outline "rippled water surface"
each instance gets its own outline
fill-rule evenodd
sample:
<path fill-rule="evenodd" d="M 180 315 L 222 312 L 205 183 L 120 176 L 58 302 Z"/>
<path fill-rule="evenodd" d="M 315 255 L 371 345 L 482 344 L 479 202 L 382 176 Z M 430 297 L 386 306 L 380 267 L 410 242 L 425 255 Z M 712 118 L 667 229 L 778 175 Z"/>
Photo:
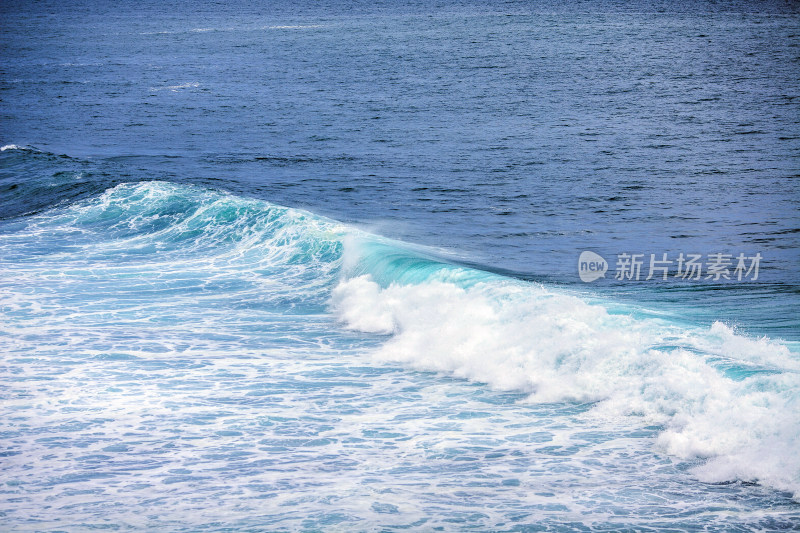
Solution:
<path fill-rule="evenodd" d="M 788 530 L 800 524 L 798 443 L 800 439 L 800 284 L 798 11 L 792 3 L 573 3 L 462 2 L 265 4 L 241 1 L 211 6 L 153 2 L 120 5 L 72 1 L 0 5 L 0 494 L 0 528 L 14 531 L 153 530 L 463 531 Z M 645 280 L 650 255 L 717 254 L 762 256 L 757 279 L 681 279 L 671 263 L 668 279 Z M 587 249 L 605 257 L 611 270 L 588 285 L 578 277 L 578 256 Z M 618 256 L 644 254 L 641 280 L 614 280 Z"/>

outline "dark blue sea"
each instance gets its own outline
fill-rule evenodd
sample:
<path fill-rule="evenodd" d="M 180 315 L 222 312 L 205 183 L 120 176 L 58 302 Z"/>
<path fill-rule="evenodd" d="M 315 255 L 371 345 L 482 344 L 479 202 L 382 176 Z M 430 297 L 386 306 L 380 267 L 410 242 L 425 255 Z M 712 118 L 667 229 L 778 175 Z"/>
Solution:
<path fill-rule="evenodd" d="M 800 528 L 800 5 L 791 1 L 464 1 L 132 2 L 8 0 L 0 9 L 0 531 L 370 531 L 780 531 Z"/>

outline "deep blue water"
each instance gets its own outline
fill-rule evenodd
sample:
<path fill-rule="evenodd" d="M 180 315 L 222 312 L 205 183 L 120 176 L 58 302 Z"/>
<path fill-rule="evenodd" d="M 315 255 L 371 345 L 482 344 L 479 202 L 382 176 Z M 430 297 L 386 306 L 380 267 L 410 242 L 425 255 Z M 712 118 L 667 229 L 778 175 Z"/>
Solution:
<path fill-rule="evenodd" d="M 335 2 L 195 4 L 152 2 L 118 5 L 72 1 L 0 4 L 0 410 L 0 522 L 5 530 L 335 531 L 452 530 L 782 530 L 800 525 L 800 251 L 800 11 L 795 3 L 711 3 Z M 730 255 L 729 279 L 676 277 L 678 255 L 700 254 L 705 269 L 715 253 Z M 579 279 L 578 256 L 588 249 L 606 258 L 611 272 L 588 284 Z M 619 254 L 644 254 L 642 279 L 613 279 Z M 757 278 L 733 274 L 738 254 L 761 257 Z M 667 279 L 646 279 L 650 255 L 672 259 Z"/>

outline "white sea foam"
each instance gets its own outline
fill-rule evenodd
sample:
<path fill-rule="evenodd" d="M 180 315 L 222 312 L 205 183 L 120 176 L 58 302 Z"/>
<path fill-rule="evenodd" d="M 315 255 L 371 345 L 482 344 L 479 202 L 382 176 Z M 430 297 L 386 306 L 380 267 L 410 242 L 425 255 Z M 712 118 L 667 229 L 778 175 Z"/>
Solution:
<path fill-rule="evenodd" d="M 317 24 L 311 25 L 275 25 L 266 27 L 266 29 L 311 29 L 323 27 L 323 25 Z"/>
<path fill-rule="evenodd" d="M 14 144 L 8 144 L 1 147 L 0 148 L 0 152 L 4 152 L 8 150 L 19 150 L 24 149 L 24 147 Z"/>
<path fill-rule="evenodd" d="M 161 87 L 150 87 L 150 91 L 158 91 L 169 90 L 173 92 L 176 92 L 183 89 L 188 89 L 195 88 L 199 87 L 199 83 L 195 82 L 186 83 L 177 85 L 173 85 Z"/>
<path fill-rule="evenodd" d="M 580 298 L 515 280 L 494 279 L 467 287 L 442 279 L 417 284 L 380 286 L 367 274 L 342 281 L 334 291 L 331 305 L 350 329 L 393 335 L 374 355 L 378 360 L 403 362 L 417 369 L 436 371 L 489 384 L 495 388 L 530 392 L 529 402 L 597 402 L 589 416 L 611 420 L 640 416 L 642 423 L 663 426 L 656 449 L 687 460 L 704 460 L 693 472 L 703 481 L 756 481 L 800 495 L 800 458 L 796 452 L 800 436 L 800 363 L 786 346 L 766 339 L 747 339 L 718 322 L 706 330 L 689 331 L 656 319 L 638 320 L 625 313 L 612 313 L 603 305 L 590 305 Z M 720 361 L 738 368 L 750 376 L 730 377 L 719 367 Z"/>

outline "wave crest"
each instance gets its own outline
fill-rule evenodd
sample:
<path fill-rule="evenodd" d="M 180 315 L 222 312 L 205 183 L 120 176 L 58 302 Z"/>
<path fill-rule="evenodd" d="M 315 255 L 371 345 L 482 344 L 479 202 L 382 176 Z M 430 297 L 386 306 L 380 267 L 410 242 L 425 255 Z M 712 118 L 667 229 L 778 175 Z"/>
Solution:
<path fill-rule="evenodd" d="M 680 327 L 664 319 L 637 319 L 634 312 L 614 303 L 590 304 L 578 297 L 531 283 L 486 274 L 477 280 L 474 271 L 441 264 L 410 282 L 386 280 L 386 269 L 398 268 L 396 263 L 381 264 L 374 274 L 355 268 L 356 275 L 342 280 L 332 293 L 331 306 L 346 326 L 360 331 L 392 335 L 374 354 L 377 360 L 401 362 L 419 370 L 434 371 L 489 384 L 498 389 L 528 391 L 530 402 L 593 402 L 588 415 L 612 422 L 633 416 L 663 428 L 656 444 L 659 450 L 682 459 L 700 461 L 693 471 L 701 481 L 756 481 L 800 496 L 800 462 L 795 449 L 800 437 L 800 361 L 785 345 L 766 339 L 748 339 L 719 322 L 706 329 Z"/>

